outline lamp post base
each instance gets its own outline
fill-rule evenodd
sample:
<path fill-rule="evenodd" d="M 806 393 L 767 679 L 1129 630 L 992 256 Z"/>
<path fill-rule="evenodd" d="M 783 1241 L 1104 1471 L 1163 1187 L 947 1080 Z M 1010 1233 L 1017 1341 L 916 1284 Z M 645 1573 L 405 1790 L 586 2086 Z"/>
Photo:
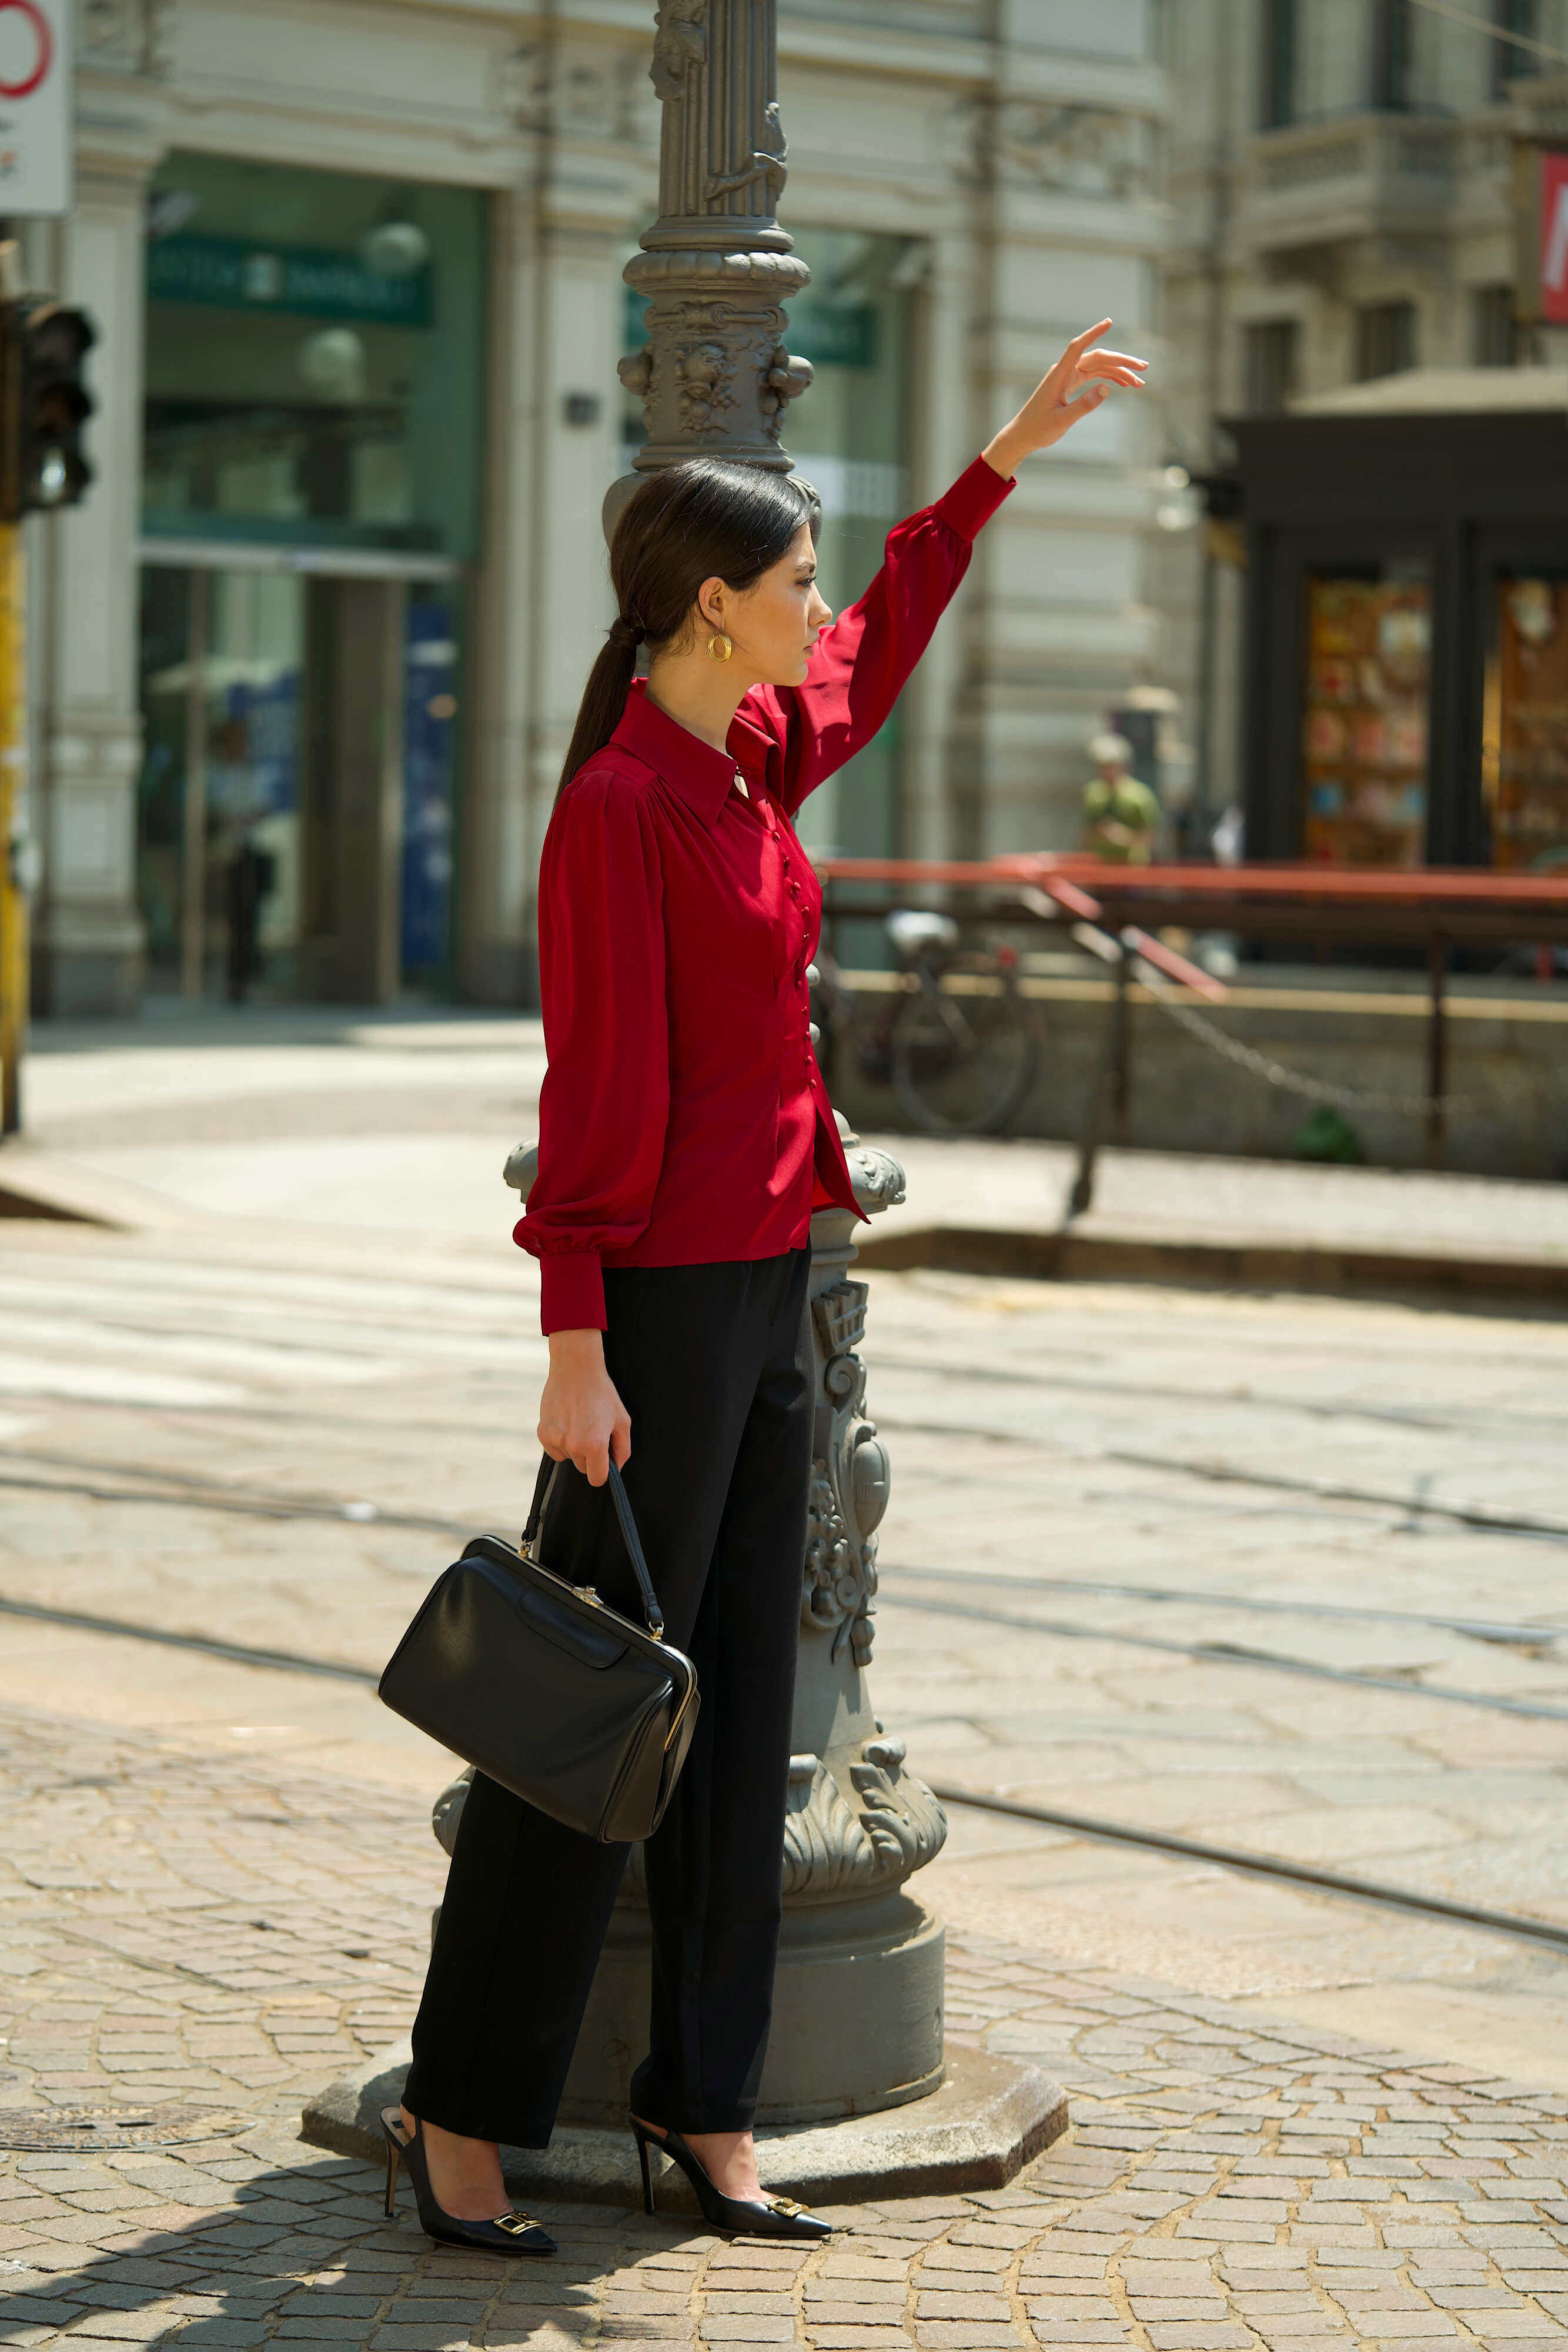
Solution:
<path fill-rule="evenodd" d="M 937 1918 L 902 1889 L 882 1896 L 791 1907 L 785 1911 L 774 1997 L 773 2028 L 760 2090 L 758 2126 L 806 2126 L 903 2106 L 928 2098 L 943 2083 L 944 1928 Z M 632 2072 L 643 2054 L 650 2001 L 651 1962 L 645 1910 L 625 1904 L 616 1906 L 560 2108 L 563 2123 L 621 2124 L 627 2112 Z"/>
<path fill-rule="evenodd" d="M 941 2087 L 911 2104 L 800 2128 L 758 2127 L 758 2168 L 764 2189 L 819 2205 L 1002 2188 L 1068 2127 L 1066 2095 L 1038 2070 L 1021 2062 L 971 2050 L 949 2050 Z M 507 2191 L 518 2200 L 640 2206 L 641 2190 L 633 2143 L 623 2122 L 619 2126 L 561 2124 L 547 2150 L 502 2149 Z M 399 2099 L 409 2056 L 406 2042 L 326 2088 L 304 2110 L 301 2136 L 309 2143 L 379 2164 L 385 2158 L 379 2109 Z M 695 2213 L 696 2205 L 682 2175 L 666 2166 L 656 2189 L 661 2210 Z"/>

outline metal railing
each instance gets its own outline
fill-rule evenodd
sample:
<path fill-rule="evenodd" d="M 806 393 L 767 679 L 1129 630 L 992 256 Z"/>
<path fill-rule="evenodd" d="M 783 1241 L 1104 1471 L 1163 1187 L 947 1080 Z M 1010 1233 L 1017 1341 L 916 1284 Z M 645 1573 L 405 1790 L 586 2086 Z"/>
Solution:
<path fill-rule="evenodd" d="M 819 861 L 829 923 L 854 916 L 885 916 L 893 889 L 920 903 L 946 907 L 957 900 L 979 919 L 1066 925 L 1074 940 L 1114 967 L 1101 1066 L 1085 1112 L 1074 1213 L 1090 1205 L 1098 1144 L 1105 1131 L 1125 1132 L 1130 1099 L 1129 984 L 1139 976 L 1166 1012 L 1210 1050 L 1267 1084 L 1339 1108 L 1375 1109 L 1425 1118 L 1427 1163 L 1439 1164 L 1449 1118 L 1462 1101 L 1448 1089 L 1448 971 L 1456 947 L 1568 944 L 1568 875 L 1498 873 L 1473 868 L 1409 870 L 1331 867 L 1304 864 L 1120 866 L 1082 855 L 1030 853 L 967 862 L 831 857 Z M 1227 1002 L 1225 985 L 1159 940 L 1161 929 L 1228 932 L 1245 939 L 1316 949 L 1355 942 L 1425 950 L 1427 984 L 1424 1084 L 1405 1091 L 1346 1087 L 1292 1069 L 1229 1034 L 1192 1001 Z"/>

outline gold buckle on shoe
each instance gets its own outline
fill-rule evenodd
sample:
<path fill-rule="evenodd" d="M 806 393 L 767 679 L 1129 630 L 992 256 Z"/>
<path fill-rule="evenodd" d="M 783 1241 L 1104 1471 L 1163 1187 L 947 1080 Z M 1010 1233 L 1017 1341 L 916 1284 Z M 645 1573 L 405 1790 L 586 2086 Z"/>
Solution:
<path fill-rule="evenodd" d="M 780 2196 L 769 2196 L 767 2200 L 771 2210 L 788 2218 L 808 2214 L 810 2209 L 788 2198 Z"/>
<path fill-rule="evenodd" d="M 525 2212 L 515 2210 L 497 2218 L 496 2226 L 507 2234 L 519 2236 L 539 2226 L 533 2219 Z"/>

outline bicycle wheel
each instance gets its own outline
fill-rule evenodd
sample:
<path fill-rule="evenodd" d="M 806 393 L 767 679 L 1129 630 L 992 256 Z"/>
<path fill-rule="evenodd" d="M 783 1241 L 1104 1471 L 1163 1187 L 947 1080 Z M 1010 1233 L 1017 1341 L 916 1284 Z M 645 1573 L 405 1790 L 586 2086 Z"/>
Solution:
<path fill-rule="evenodd" d="M 1038 1065 L 1038 1044 L 1010 963 L 984 954 L 956 954 L 921 961 L 894 1024 L 892 1038 L 893 1079 L 897 1098 L 908 1116 L 926 1132 L 956 1135 L 998 1133 L 1018 1114 L 1033 1083 Z"/>

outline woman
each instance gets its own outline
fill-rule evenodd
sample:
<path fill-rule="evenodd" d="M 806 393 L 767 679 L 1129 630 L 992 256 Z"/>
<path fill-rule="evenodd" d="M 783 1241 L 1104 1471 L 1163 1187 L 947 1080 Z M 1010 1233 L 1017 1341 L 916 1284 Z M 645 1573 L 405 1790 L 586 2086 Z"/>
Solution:
<path fill-rule="evenodd" d="M 653 1940 L 652 2049 L 632 2080 L 632 2115 L 650 2208 L 649 2142 L 682 2165 L 714 2227 L 780 2237 L 821 2237 L 827 2224 L 759 2189 L 751 2132 L 770 2018 L 810 1445 L 811 1360 L 806 1302 L 812 1207 L 856 1204 L 810 1040 L 807 968 L 817 941 L 821 895 L 789 821 L 802 800 L 877 732 L 967 568 L 974 535 L 1008 494 L 1017 465 L 1102 404 L 1111 385 L 1140 386 L 1145 362 L 1096 346 L 1110 320 L 1076 338 L 1024 406 L 939 503 L 895 529 L 877 580 L 836 625 L 817 590 L 812 500 L 785 477 L 699 457 L 649 478 L 625 506 L 610 555 L 619 614 L 588 683 L 543 854 L 540 880 L 541 992 L 549 1064 L 541 1098 L 539 1171 L 516 1238 L 538 1258 L 550 1363 L 538 1427 L 547 1454 L 575 1468 L 560 1480 L 539 1548 L 549 1566 L 633 1614 L 637 1598 L 607 1497 L 608 1462 L 621 1465 L 674 1642 L 695 1657 L 703 1701 L 688 1760 L 663 1824 L 644 1850 Z M 388 2138 L 409 2163 L 430 2234 L 507 2254 L 553 2252 L 548 2234 L 507 2205 L 497 2145 L 547 2146 L 627 1852 L 569 1832 L 480 1775 L 463 1811 L 401 2112 L 388 2110 Z M 632 682 L 638 645 L 651 656 L 645 686 Z"/>

